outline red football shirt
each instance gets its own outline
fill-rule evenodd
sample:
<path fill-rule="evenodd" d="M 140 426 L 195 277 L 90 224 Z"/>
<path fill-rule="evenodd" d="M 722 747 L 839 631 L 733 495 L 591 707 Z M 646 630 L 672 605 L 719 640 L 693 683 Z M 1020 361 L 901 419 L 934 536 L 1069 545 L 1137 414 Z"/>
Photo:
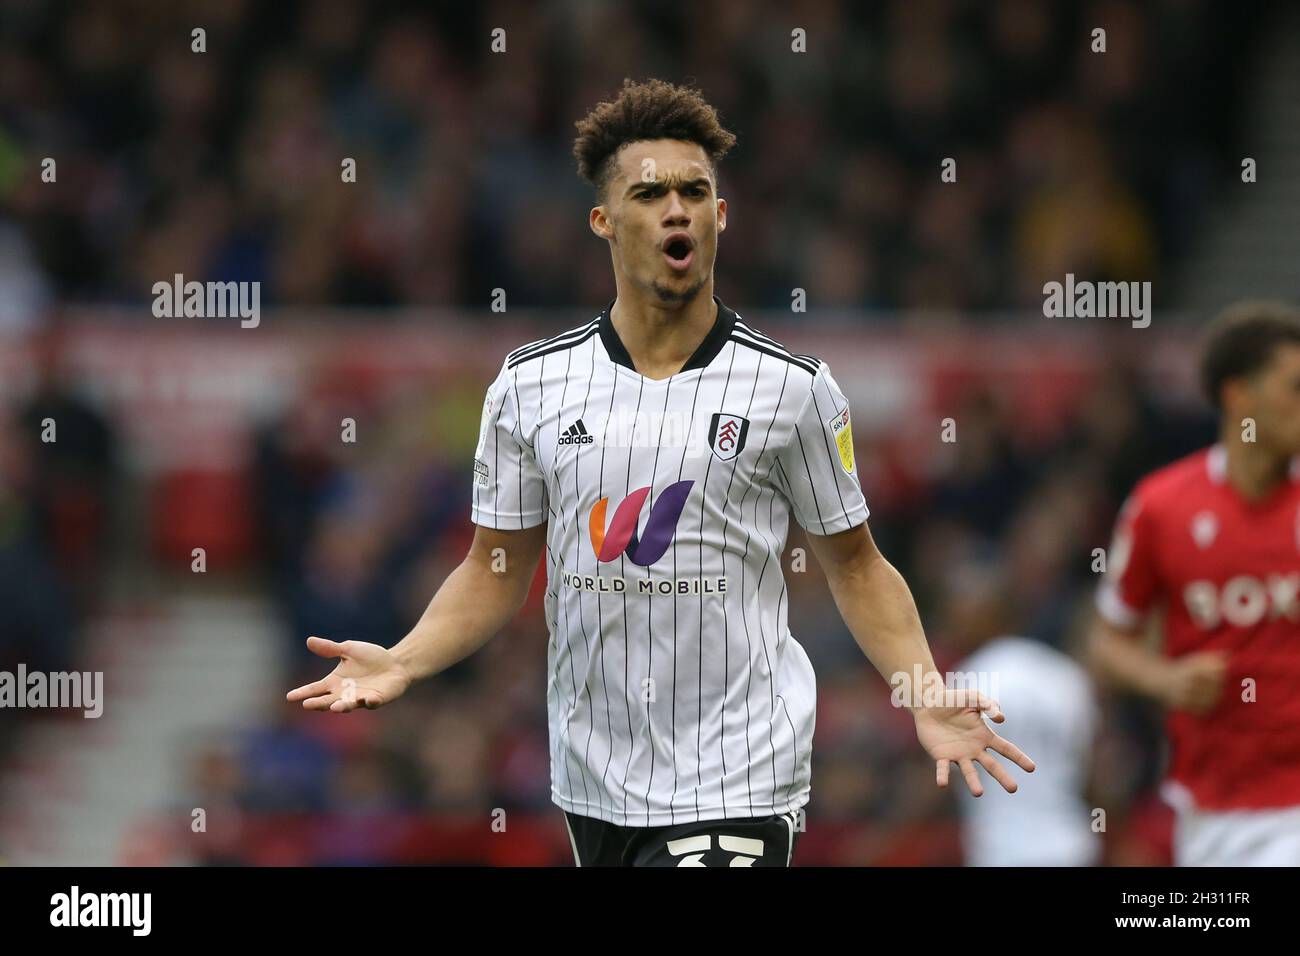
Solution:
<path fill-rule="evenodd" d="M 1164 653 L 1172 658 L 1200 650 L 1221 650 L 1229 656 L 1220 702 L 1205 716 L 1171 710 L 1166 725 L 1172 751 L 1168 779 L 1186 790 L 1200 809 L 1225 810 L 1300 805 L 1300 458 L 1293 462 L 1289 481 L 1258 502 L 1248 502 L 1226 481 L 1226 449 L 1217 444 L 1154 472 L 1139 482 L 1119 514 L 1106 575 L 1097 593 L 1097 609 L 1108 622 L 1125 629 L 1135 628 L 1156 605 L 1164 606 Z"/>

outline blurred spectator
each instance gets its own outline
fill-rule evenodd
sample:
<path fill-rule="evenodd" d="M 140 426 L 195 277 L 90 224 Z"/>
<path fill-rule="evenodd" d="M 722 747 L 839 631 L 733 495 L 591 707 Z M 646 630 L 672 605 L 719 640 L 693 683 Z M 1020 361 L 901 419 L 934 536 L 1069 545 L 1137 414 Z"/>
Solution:
<path fill-rule="evenodd" d="M 953 650 L 964 655 L 954 669 L 963 679 L 949 684 L 956 691 L 980 691 L 998 700 L 1008 720 L 996 728 L 1028 754 L 1040 754 L 1034 774 L 1013 773 L 1018 789 L 1010 795 L 985 769 L 976 767 L 984 793 L 977 799 L 958 784 L 954 794 L 962 815 L 962 836 L 966 862 L 970 866 L 1089 866 L 1101 861 L 1104 830 L 1094 829 L 1094 814 L 1086 802 L 1100 715 L 1090 679 L 1084 668 L 1069 656 L 1035 639 L 1014 634 L 1015 616 L 1004 572 L 995 563 L 953 568 L 943 630 Z M 1005 768 L 1015 767 L 1006 757 L 991 754 Z"/>
<path fill-rule="evenodd" d="M 0 17 L 0 207 L 22 231 L 0 226 L 0 305 L 0 326 L 30 324 L 47 285 L 78 298 L 141 303 L 160 277 L 263 281 L 265 304 L 481 304 L 494 288 L 507 288 L 515 305 L 596 305 L 606 297 L 593 285 L 606 251 L 584 228 L 587 193 L 571 170 L 572 124 L 630 73 L 696 78 L 741 141 L 721 171 L 721 194 L 732 200 L 733 224 L 718 265 L 727 301 L 750 307 L 788 307 L 793 287 L 807 289 L 813 307 L 1003 308 L 1035 299 L 1043 281 L 1072 270 L 1079 279 L 1150 278 L 1185 250 L 1186 224 L 1196 220 L 1211 194 L 1209 168 L 1236 155 L 1233 98 L 1267 16 L 1244 18 L 1217 4 L 1032 3 L 1027 0 L 796 4 L 773 17 L 749 17 L 679 1 L 599 13 L 579 4 L 425 8 L 413 3 L 366 4 L 359 0 L 291 0 L 273 5 L 185 3 L 148 10 L 76 0 L 67 4 L 10 4 Z M 1109 31 L 1105 56 L 1090 52 L 1090 29 L 1099 24 Z M 490 52 L 489 30 L 505 27 L 509 57 Z M 207 53 L 190 52 L 190 27 L 205 22 Z M 59 161 L 58 183 L 39 182 L 39 159 Z M 791 52 L 790 30 L 806 30 L 809 53 Z M 945 157 L 957 160 L 956 185 L 938 178 Z M 341 179 L 343 159 L 356 160 L 356 182 Z"/>
<path fill-rule="evenodd" d="M 83 614 L 95 599 L 109 545 L 113 504 L 117 498 L 119 443 L 113 427 L 103 414 L 75 389 L 75 379 L 68 369 L 63 329 L 55 324 L 32 338 L 36 376 L 35 390 L 19 412 L 30 455 L 31 468 L 29 497 L 36 534 L 49 550 L 48 559 L 55 563 L 75 594 L 75 609 Z"/>

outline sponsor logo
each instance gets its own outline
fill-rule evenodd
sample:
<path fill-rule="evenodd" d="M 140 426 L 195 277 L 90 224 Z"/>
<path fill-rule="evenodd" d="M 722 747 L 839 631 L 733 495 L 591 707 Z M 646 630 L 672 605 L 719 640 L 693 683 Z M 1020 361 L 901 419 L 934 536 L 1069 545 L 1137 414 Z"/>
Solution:
<path fill-rule="evenodd" d="M 490 483 L 490 470 L 488 465 L 480 459 L 475 459 L 474 464 L 474 486 L 487 488 Z"/>
<path fill-rule="evenodd" d="M 636 489 L 619 504 L 607 530 L 605 521 L 609 498 L 601 498 L 592 508 L 589 518 L 590 541 L 599 562 L 612 561 L 623 555 L 635 564 L 647 567 L 662 558 L 672 540 L 694 480 L 682 480 L 671 485 L 661 493 L 651 508 L 643 536 L 638 537 L 637 525 L 642 507 L 651 490 L 650 486 Z"/>
<path fill-rule="evenodd" d="M 559 445 L 593 444 L 595 440 L 593 435 L 589 434 L 583 421 L 579 419 L 561 434 L 558 440 Z"/>
<path fill-rule="evenodd" d="M 563 586 L 575 591 L 599 594 L 630 594 L 648 596 L 726 594 L 729 589 L 729 577 L 637 578 L 629 579 L 619 576 L 582 574 L 567 569 L 562 570 L 560 580 Z"/>
<path fill-rule="evenodd" d="M 714 413 L 711 420 L 708 439 L 710 447 L 716 457 L 723 461 L 728 461 L 736 458 L 745 446 L 750 421 L 742 417 L 723 413 Z"/>
<path fill-rule="evenodd" d="M 1232 578 L 1220 587 L 1213 582 L 1204 580 L 1190 582 L 1184 587 L 1183 598 L 1190 617 L 1201 629 L 1212 630 L 1224 623 L 1239 627 L 1250 627 L 1267 620 L 1285 619 L 1300 622 L 1300 573 L 1269 575 L 1266 581 L 1252 575 L 1240 575 Z"/>
<path fill-rule="evenodd" d="M 834 437 L 842 466 L 846 473 L 850 475 L 854 473 L 855 463 L 849 408 L 847 407 L 827 422 L 828 427 Z"/>

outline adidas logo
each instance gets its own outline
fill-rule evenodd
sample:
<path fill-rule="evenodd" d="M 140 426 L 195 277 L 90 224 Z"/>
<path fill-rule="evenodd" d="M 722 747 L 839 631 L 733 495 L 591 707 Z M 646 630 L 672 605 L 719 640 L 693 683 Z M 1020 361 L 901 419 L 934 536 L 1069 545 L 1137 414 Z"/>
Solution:
<path fill-rule="evenodd" d="M 580 418 L 564 432 L 558 440 L 558 445 L 589 444 L 594 443 L 594 436 L 589 434 L 583 422 Z"/>

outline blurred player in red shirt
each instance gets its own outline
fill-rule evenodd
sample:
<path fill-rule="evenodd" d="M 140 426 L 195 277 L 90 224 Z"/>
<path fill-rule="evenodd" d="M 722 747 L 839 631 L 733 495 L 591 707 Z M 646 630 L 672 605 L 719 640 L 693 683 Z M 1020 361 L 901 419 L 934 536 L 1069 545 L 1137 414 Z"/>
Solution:
<path fill-rule="evenodd" d="M 1229 310 L 1211 326 L 1202 359 L 1202 383 L 1221 416 L 1218 443 L 1152 473 L 1139 482 L 1120 511 L 1104 580 L 1097 594 L 1098 617 L 1092 636 L 1093 658 L 1104 677 L 1165 705 L 1171 758 L 1162 792 L 1175 809 L 1174 860 L 1177 865 L 1300 865 L 1300 312 L 1279 303 L 1243 303 Z M 1139 639 L 1156 608 L 1163 609 L 1163 648 L 1155 653 Z"/>

